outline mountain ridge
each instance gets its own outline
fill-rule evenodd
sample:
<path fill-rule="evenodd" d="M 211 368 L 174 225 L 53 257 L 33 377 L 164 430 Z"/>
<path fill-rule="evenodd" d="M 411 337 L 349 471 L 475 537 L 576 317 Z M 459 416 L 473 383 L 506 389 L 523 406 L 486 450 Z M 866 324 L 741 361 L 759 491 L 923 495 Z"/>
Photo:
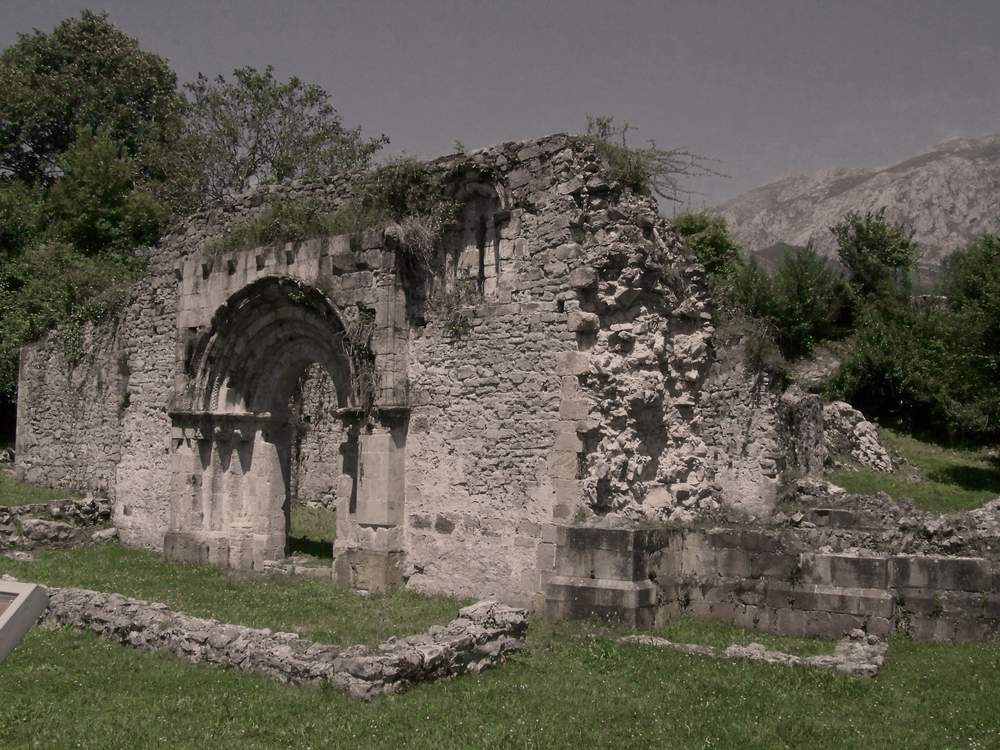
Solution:
<path fill-rule="evenodd" d="M 751 253 L 766 257 L 781 245 L 802 246 L 812 243 L 818 252 L 829 257 L 836 257 L 836 244 L 829 229 L 849 211 L 886 210 L 886 218 L 907 224 L 925 250 L 920 265 L 933 268 L 984 232 L 1000 230 L 1000 133 L 974 138 L 954 138 L 942 142 L 925 151 L 883 168 L 827 168 L 808 174 L 783 177 L 747 191 L 711 210 L 725 217 L 734 237 Z"/>

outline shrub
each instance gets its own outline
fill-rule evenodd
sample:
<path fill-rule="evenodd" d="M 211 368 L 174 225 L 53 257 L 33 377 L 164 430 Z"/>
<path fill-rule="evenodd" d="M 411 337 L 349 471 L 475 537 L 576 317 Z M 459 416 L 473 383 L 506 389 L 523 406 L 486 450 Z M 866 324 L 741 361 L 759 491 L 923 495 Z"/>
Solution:
<path fill-rule="evenodd" d="M 663 197 L 672 200 L 678 200 L 678 195 L 690 195 L 691 191 L 683 188 L 682 181 L 685 177 L 724 176 L 712 166 L 716 163 L 707 158 L 684 149 L 661 149 L 652 140 L 647 147 L 633 147 L 628 144 L 628 133 L 635 129 L 628 123 L 617 125 L 613 116 L 588 116 L 586 139 L 591 142 L 608 164 L 611 177 L 637 194 Z"/>
<path fill-rule="evenodd" d="M 726 277 L 733 273 L 743 262 L 740 246 L 729 234 L 725 219 L 720 216 L 710 214 L 706 212 L 686 212 L 675 217 L 672 222 L 675 230 L 682 237 L 695 256 L 705 268 L 710 277 Z"/>

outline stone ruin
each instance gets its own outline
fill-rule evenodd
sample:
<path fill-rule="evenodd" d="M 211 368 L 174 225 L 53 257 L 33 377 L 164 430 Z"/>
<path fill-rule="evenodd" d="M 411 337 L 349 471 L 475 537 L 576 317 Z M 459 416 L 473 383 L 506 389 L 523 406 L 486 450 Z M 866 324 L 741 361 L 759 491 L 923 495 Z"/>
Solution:
<path fill-rule="evenodd" d="M 124 543 L 161 550 L 168 558 L 256 571 L 285 556 L 290 503 L 300 500 L 336 507 L 335 578 L 340 586 L 373 591 L 404 586 L 422 592 L 495 599 L 560 616 L 594 614 L 645 626 L 693 603 L 691 595 L 678 593 L 684 581 L 700 591 L 691 614 L 790 632 L 843 632 L 859 625 L 883 632 L 896 622 L 888 579 L 838 578 L 827 563 L 814 582 L 801 576 L 802 544 L 775 534 L 707 536 L 700 526 L 752 521 L 771 525 L 782 485 L 822 467 L 825 456 L 823 406 L 817 397 L 785 390 L 780 381 L 754 368 L 740 344 L 715 329 L 705 273 L 649 198 L 634 194 L 614 180 L 596 148 L 587 139 L 559 135 L 437 159 L 428 165 L 463 209 L 441 240 L 445 263 L 432 275 L 415 270 L 398 225 L 381 226 L 357 236 L 332 236 L 234 251 L 218 251 L 216 240 L 278 198 L 307 198 L 333 210 L 349 198 L 348 178 L 269 186 L 189 218 L 150 251 L 148 272 L 113 325 L 88 331 L 86 361 L 70 368 L 54 337 L 22 350 L 16 452 L 19 470 L 29 481 L 90 490 L 113 500 L 115 525 Z M 994 610 L 977 632 L 997 626 L 994 579 L 980 592 Z M 696 605 L 717 582 L 716 607 Z M 797 587 L 813 586 L 808 603 L 796 602 Z M 870 584 L 881 596 L 853 595 Z"/>

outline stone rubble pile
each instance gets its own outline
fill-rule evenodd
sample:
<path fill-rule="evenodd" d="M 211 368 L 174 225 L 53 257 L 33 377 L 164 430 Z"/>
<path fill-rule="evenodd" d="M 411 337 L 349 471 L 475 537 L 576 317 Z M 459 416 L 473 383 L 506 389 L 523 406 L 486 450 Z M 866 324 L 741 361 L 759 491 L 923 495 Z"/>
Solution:
<path fill-rule="evenodd" d="M 827 451 L 830 456 L 849 455 L 864 467 L 883 472 L 893 472 L 895 467 L 892 457 L 880 441 L 877 428 L 865 418 L 863 414 L 846 402 L 836 401 L 824 405 L 823 410 L 824 437 Z"/>
<path fill-rule="evenodd" d="M 664 638 L 639 635 L 625 636 L 619 640 L 624 643 L 632 643 L 677 651 L 683 653 L 719 658 L 742 659 L 786 666 L 808 667 L 873 678 L 877 676 L 885 661 L 889 643 L 876 636 L 866 634 L 863 630 L 855 629 L 837 643 L 832 654 L 806 657 L 770 650 L 760 643 L 751 643 L 746 646 L 735 644 L 723 649 L 696 644 L 676 643 Z"/>
<path fill-rule="evenodd" d="M 909 554 L 981 556 L 993 560 L 1000 560 L 1000 497 L 974 510 L 944 514 L 916 509 L 911 502 L 892 498 L 884 493 L 871 496 L 853 494 L 827 482 L 805 479 L 797 482 L 795 500 L 801 509 L 794 513 L 779 512 L 770 519 L 773 525 L 794 527 L 805 548 L 821 552 L 848 552 L 860 554 L 902 553 Z"/>
<path fill-rule="evenodd" d="M 380 694 L 398 692 L 413 683 L 468 673 L 475 673 L 501 662 L 523 645 L 527 627 L 527 612 L 492 601 L 483 601 L 460 610 L 457 618 L 446 625 L 430 627 L 425 633 L 386 641 L 376 646 L 340 646 L 315 643 L 293 634 L 259 629 L 194 617 L 168 609 L 166 605 L 127 598 L 117 594 L 66 588 L 49 590 L 50 604 L 45 620 L 51 624 L 72 626 L 141 650 L 170 653 L 184 660 L 261 674 L 286 685 L 329 685 L 359 700 L 369 700 Z"/>
<path fill-rule="evenodd" d="M 84 498 L 63 500 L 45 503 L 5 507 L 0 507 L 0 550 L 19 549 L 66 548 L 88 543 L 102 543 L 110 541 L 117 536 L 115 529 L 109 527 L 112 511 L 111 502 L 102 498 Z"/>

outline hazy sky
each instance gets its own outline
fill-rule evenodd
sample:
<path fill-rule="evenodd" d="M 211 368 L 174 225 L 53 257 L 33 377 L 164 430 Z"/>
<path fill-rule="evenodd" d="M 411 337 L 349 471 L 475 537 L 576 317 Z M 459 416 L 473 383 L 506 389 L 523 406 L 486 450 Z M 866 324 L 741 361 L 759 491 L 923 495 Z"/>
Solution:
<path fill-rule="evenodd" d="M 946 137 L 1000 132 L 1000 0 L 719 0 L 644 2 L 627 0 L 502 2 L 288 0 L 284 2 L 165 0 L 0 0 L 0 47 L 11 44 L 20 30 L 45 29 L 86 7 L 108 11 L 113 22 L 170 62 L 184 81 L 200 71 L 212 75 L 240 66 L 273 64 L 281 77 L 295 75 L 326 87 L 346 123 L 390 136 L 390 151 L 428 157 L 451 151 L 456 138 L 469 148 L 585 127 L 586 114 L 613 114 L 639 126 L 637 138 L 655 139 L 660 146 L 681 146 L 718 159 L 731 177 L 701 183 L 709 205 L 779 176 L 831 166 L 879 166 L 904 158 Z"/>

